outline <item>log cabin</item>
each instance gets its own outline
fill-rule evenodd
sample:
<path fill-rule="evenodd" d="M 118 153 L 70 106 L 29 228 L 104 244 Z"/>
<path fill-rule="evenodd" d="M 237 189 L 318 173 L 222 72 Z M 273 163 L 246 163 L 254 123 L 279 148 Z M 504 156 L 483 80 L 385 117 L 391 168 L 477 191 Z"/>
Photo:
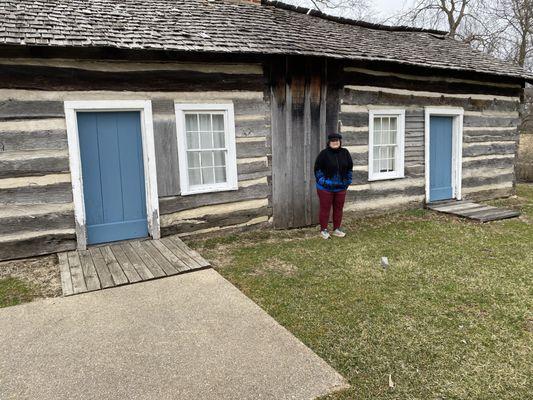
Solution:
<path fill-rule="evenodd" d="M 336 17 L 274 1 L 213 0 L 0 0 L 0 259 L 10 259 L 75 249 L 101 243 L 174 234 L 185 236 L 235 228 L 267 226 L 280 229 L 315 225 L 317 218 L 317 199 L 314 185 L 313 162 L 329 133 L 340 132 L 354 160 L 354 180 L 348 191 L 346 209 L 361 212 L 385 212 L 396 208 L 420 207 L 429 202 L 446 199 L 488 199 L 513 195 L 515 183 L 514 167 L 521 103 L 526 82 L 533 82 L 533 76 L 517 66 L 490 57 L 435 30 L 380 25 Z"/>

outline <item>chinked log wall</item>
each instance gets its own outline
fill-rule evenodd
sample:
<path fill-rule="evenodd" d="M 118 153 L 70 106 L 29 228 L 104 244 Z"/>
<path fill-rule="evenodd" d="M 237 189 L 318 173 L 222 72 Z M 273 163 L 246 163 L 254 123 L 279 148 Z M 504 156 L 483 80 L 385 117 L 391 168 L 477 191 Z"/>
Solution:
<path fill-rule="evenodd" d="M 64 108 L 64 100 L 116 100 L 131 99 L 152 101 L 162 234 L 203 232 L 229 226 L 251 225 L 266 222 L 271 214 L 270 199 L 270 107 L 261 64 L 120 62 L 20 59 L 0 60 L 0 260 L 74 249 L 76 243 Z M 233 102 L 235 112 L 239 191 L 180 196 L 174 102 L 201 103 Z"/>
<path fill-rule="evenodd" d="M 422 204 L 425 198 L 424 157 L 424 107 L 433 106 L 462 107 L 464 112 L 462 179 L 463 198 L 483 199 L 507 196 L 512 193 L 514 186 L 514 162 L 517 139 L 521 88 L 520 84 L 473 81 L 463 78 L 440 76 L 419 75 L 366 68 L 359 66 L 345 66 L 344 71 L 344 86 L 340 116 L 343 144 L 349 148 L 354 161 L 354 182 L 349 188 L 347 210 L 381 210 L 385 208 L 400 207 L 410 204 Z M 368 106 L 378 107 L 382 106 L 402 108 L 406 109 L 405 126 L 405 179 L 368 182 Z"/>

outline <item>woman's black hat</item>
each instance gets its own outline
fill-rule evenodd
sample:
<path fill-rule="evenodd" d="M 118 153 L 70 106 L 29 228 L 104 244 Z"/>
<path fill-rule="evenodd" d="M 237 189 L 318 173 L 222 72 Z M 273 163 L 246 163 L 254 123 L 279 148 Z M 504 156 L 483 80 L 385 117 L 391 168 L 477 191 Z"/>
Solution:
<path fill-rule="evenodd" d="M 340 140 L 342 139 L 342 135 L 341 135 L 337 133 L 333 133 L 328 135 L 328 141 L 334 140 L 336 139 Z"/>

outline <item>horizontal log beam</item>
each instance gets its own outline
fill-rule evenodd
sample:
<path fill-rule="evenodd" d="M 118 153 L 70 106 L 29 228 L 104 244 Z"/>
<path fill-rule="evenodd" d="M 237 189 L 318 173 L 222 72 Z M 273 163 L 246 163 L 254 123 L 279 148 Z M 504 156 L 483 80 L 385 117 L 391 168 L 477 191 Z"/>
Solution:
<path fill-rule="evenodd" d="M 342 98 L 343 104 L 352 105 L 363 105 L 386 106 L 405 107 L 420 106 L 418 107 L 433 106 L 461 107 L 466 111 L 485 111 L 489 110 L 504 111 L 518 111 L 521 103 L 515 99 L 511 100 L 495 99 L 486 100 L 467 98 L 431 97 L 425 97 L 421 95 L 415 96 L 407 94 L 402 94 L 382 92 L 370 92 L 362 90 L 352 90 L 345 87 Z"/>
<path fill-rule="evenodd" d="M 271 211 L 269 207 L 264 206 L 264 207 L 246 210 L 239 210 L 234 212 L 230 212 L 222 214 L 213 214 L 207 215 L 191 220 L 176 221 L 173 225 L 162 227 L 161 230 L 162 235 L 166 235 L 186 233 L 190 234 L 191 232 L 217 227 L 227 227 L 242 224 L 259 217 L 263 216 L 267 217 L 271 215 Z"/>
<path fill-rule="evenodd" d="M 11 235 L 3 237 L 0 241 L 0 260 L 6 260 L 22 258 L 53 253 L 67 251 L 76 249 L 77 244 L 74 230 L 60 230 L 56 231 L 50 231 L 28 235 Z"/>
<path fill-rule="evenodd" d="M 259 184 L 241 188 L 236 191 L 198 194 L 186 196 L 178 196 L 159 198 L 160 215 L 170 214 L 181 211 L 192 209 L 203 206 L 221 204 L 246 200 L 263 199 L 269 197 L 270 191 L 268 184 Z"/>
<path fill-rule="evenodd" d="M 514 173 L 498 174 L 496 169 L 496 173 L 494 176 L 486 177 L 473 176 L 471 177 L 463 178 L 462 182 L 462 186 L 466 188 L 473 188 L 481 186 L 508 183 L 512 185 L 514 178 Z"/>
<path fill-rule="evenodd" d="M 502 158 L 483 158 L 479 159 L 475 158 L 469 158 L 463 161 L 462 165 L 463 171 L 466 170 L 471 169 L 475 171 L 481 168 L 495 168 L 493 169 L 513 167 L 515 160 L 514 154 L 512 155 L 507 155 Z"/>
<path fill-rule="evenodd" d="M 498 100 L 520 102 L 520 95 L 510 96 L 486 95 L 483 94 L 471 93 L 454 94 L 450 93 L 443 93 L 435 91 L 413 90 L 409 90 L 389 88 L 379 86 L 363 85 L 345 85 L 345 89 L 356 91 L 383 93 L 393 94 L 423 98 L 449 98 L 462 99 L 485 100 Z"/>
<path fill-rule="evenodd" d="M 484 155 L 502 155 L 513 154 L 515 153 L 516 145 L 515 143 L 501 143 L 495 142 L 488 144 L 474 143 L 467 146 L 463 145 L 463 152 L 462 150 L 463 157 L 477 156 Z"/>
<path fill-rule="evenodd" d="M 209 73 L 194 71 L 182 71 L 178 72 L 171 70 L 131 71 L 109 72 L 71 68 L 25 65 L 0 65 L 0 79 L 3 83 L 3 88 L 20 89 L 49 90 L 134 90 L 181 91 L 232 90 L 262 90 L 267 83 L 263 75 L 253 74 Z"/>
<path fill-rule="evenodd" d="M 267 143 L 264 139 L 263 141 L 244 142 L 236 144 L 236 148 L 237 158 L 263 157 L 267 155 Z"/>
<path fill-rule="evenodd" d="M 20 130 L 12 131 L 3 131 L 0 125 L 0 151 L 34 150 L 41 149 L 52 149 L 61 150 L 67 148 L 67 135 L 65 130 L 53 130 L 31 131 L 24 131 Z"/>
<path fill-rule="evenodd" d="M 2 217 L 0 217 L 0 235 L 8 235 L 27 231 L 32 232 L 62 229 L 75 229 L 74 210 L 70 207 L 54 207 L 57 208 L 44 213 L 34 213 L 31 209 L 27 209 L 25 214 L 22 214 L 14 212 L 12 216 L 9 213 L 4 211 Z M 5 208 L 15 208 L 9 206 Z"/>
<path fill-rule="evenodd" d="M 70 182 L 63 182 L 48 185 L 28 186 L 5 188 L 0 188 L 0 204 L 6 205 L 9 204 L 31 204 L 54 203 L 68 203 L 72 202 L 72 186 Z"/>
<path fill-rule="evenodd" d="M 5 152 L 0 152 L 0 178 L 47 175 L 52 173 L 69 172 L 69 161 L 67 151 L 47 150 L 44 151 L 27 151 Z"/>
<path fill-rule="evenodd" d="M 521 87 L 517 86 L 494 86 L 483 83 L 474 83 L 466 81 L 457 82 L 453 80 L 446 80 L 441 77 L 436 77 L 433 79 L 420 80 L 405 76 L 380 74 L 379 76 L 361 71 L 352 71 L 346 68 L 342 82 L 346 85 L 368 86 L 377 86 L 389 88 L 410 90 L 415 91 L 423 91 L 438 92 L 448 94 L 469 94 L 497 96 L 507 96 L 520 97 Z"/>

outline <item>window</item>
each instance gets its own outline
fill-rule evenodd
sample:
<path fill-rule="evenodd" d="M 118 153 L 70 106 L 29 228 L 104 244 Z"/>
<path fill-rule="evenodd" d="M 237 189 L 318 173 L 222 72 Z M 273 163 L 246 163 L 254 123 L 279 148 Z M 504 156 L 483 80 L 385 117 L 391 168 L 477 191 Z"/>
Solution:
<path fill-rule="evenodd" d="M 371 110 L 369 114 L 369 180 L 376 180 L 400 178 L 404 177 L 404 138 L 405 110 L 382 109 L 384 110 Z"/>
<path fill-rule="evenodd" d="M 237 189 L 234 117 L 232 104 L 175 104 L 178 136 L 178 152 L 180 172 L 180 186 L 182 195 Z"/>

